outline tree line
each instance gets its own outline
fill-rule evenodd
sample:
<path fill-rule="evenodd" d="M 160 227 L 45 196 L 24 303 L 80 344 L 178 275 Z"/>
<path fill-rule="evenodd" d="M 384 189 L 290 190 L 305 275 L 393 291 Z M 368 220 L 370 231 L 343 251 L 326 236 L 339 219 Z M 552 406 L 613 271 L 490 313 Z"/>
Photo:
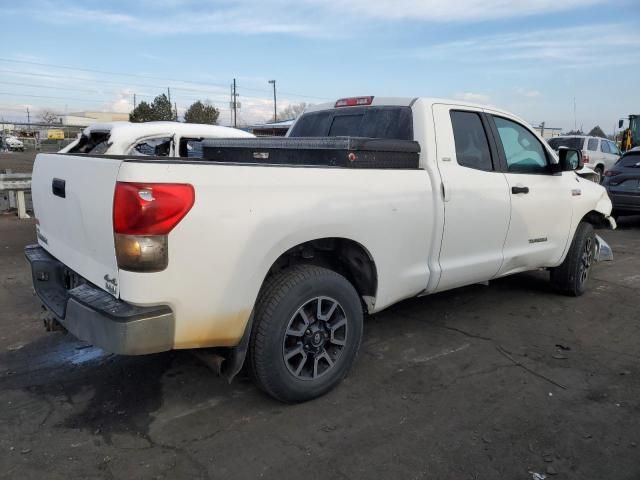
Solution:
<path fill-rule="evenodd" d="M 177 111 L 171 104 L 166 94 L 160 94 L 151 102 L 141 101 L 132 111 L 129 116 L 130 121 L 136 123 L 155 121 L 178 121 L 178 116 Z M 195 123 L 217 125 L 220 112 L 220 110 L 206 102 L 198 100 L 189 106 L 184 115 L 184 121 L 188 123 Z"/>

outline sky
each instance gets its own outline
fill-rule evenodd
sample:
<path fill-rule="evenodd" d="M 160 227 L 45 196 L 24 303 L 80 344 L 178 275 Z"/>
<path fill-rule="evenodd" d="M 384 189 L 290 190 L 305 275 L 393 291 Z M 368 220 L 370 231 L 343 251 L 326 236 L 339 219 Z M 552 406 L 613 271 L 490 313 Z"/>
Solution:
<path fill-rule="evenodd" d="M 131 0 L 0 0 L 2 16 L 0 63 L 0 119 L 25 122 L 27 107 L 34 121 L 44 109 L 60 113 L 90 110 L 130 112 L 134 99 L 149 101 L 169 88 L 181 114 L 194 100 L 208 101 L 220 109 L 220 123 L 229 124 L 230 85 L 235 77 L 241 106 L 237 119 L 245 124 L 266 121 L 273 113 L 273 90 L 268 81 L 275 78 L 279 109 L 301 102 L 320 103 L 354 95 L 401 96 L 430 96 L 468 100 L 509 110 L 535 125 L 544 121 L 547 127 L 588 130 L 599 124 L 606 133 L 612 133 L 618 119 L 640 111 L 640 0 Z"/>

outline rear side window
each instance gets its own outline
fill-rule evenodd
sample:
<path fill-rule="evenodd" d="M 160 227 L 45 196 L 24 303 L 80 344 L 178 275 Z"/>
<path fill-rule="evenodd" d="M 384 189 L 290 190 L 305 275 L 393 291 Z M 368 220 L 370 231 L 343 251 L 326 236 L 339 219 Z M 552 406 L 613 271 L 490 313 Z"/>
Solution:
<path fill-rule="evenodd" d="M 600 148 L 601 152 L 606 153 L 613 153 L 611 152 L 610 152 L 608 142 L 603 140 L 602 140 L 600 144 Z"/>
<path fill-rule="evenodd" d="M 598 149 L 598 139 L 592 138 L 593 139 L 589 139 L 588 142 L 587 149 L 590 151 L 597 151 Z"/>
<path fill-rule="evenodd" d="M 303 114 L 290 131 L 289 137 L 318 137 L 347 136 L 407 140 L 413 140 L 413 127 L 411 107 L 379 106 L 381 107 L 345 107 Z"/>
<path fill-rule="evenodd" d="M 152 138 L 139 142 L 133 147 L 129 153 L 130 155 L 149 156 L 169 156 L 170 152 L 172 137 L 159 137 L 157 138 Z"/>
<path fill-rule="evenodd" d="M 557 150 L 561 147 L 565 147 L 573 149 L 578 149 L 583 150 L 584 138 L 578 137 L 562 137 L 560 138 L 553 138 L 548 140 L 548 144 L 555 150 Z"/>
<path fill-rule="evenodd" d="M 455 142 L 457 163 L 462 166 L 475 169 L 489 171 L 493 169 L 492 159 L 486 134 L 479 114 L 473 112 L 455 111 L 451 111 L 450 114 Z"/>

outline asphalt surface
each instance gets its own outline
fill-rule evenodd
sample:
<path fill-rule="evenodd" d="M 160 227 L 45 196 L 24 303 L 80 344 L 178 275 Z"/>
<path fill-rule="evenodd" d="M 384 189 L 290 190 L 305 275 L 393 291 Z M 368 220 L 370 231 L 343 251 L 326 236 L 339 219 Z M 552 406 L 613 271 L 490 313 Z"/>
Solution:
<path fill-rule="evenodd" d="M 28 151 L 26 152 L 4 152 L 0 151 L 0 172 L 6 169 L 10 169 L 14 173 L 31 173 L 37 152 Z"/>
<path fill-rule="evenodd" d="M 33 222 L 2 215 L 0 227 L 0 478 L 30 479 L 109 478 L 438 479 L 532 479 L 533 472 L 560 479 L 640 479 L 640 323 L 638 317 L 640 286 L 640 217 L 622 219 L 620 230 L 600 232 L 614 248 L 615 261 L 595 266 L 588 293 L 579 299 L 559 296 L 550 289 L 545 272 L 534 272 L 402 303 L 366 320 L 364 343 L 353 371 L 339 388 L 320 399 L 296 406 L 282 405 L 258 391 L 245 377 L 227 385 L 186 351 L 139 357 L 112 356 L 60 332 L 46 333 L 41 325 L 39 304 L 32 293 L 30 275 L 22 255 L 23 246 L 34 241 Z"/>

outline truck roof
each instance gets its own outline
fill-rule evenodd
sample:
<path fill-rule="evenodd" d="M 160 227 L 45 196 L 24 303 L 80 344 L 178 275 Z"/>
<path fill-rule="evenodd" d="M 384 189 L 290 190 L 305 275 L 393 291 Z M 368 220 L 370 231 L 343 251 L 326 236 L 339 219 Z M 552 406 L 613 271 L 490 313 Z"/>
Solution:
<path fill-rule="evenodd" d="M 500 109 L 494 106 L 479 104 L 463 100 L 450 99 L 434 97 L 395 97 L 373 96 L 373 99 L 369 106 L 411 106 L 420 101 L 428 105 L 438 104 L 442 103 L 450 105 L 455 105 L 485 109 L 504 114 L 507 116 L 514 117 L 512 113 Z M 310 106 L 305 109 L 305 113 L 335 108 L 336 101 L 322 103 Z M 351 97 L 342 97 L 345 98 L 353 98 Z M 523 119 L 519 119 L 526 123 Z"/>

